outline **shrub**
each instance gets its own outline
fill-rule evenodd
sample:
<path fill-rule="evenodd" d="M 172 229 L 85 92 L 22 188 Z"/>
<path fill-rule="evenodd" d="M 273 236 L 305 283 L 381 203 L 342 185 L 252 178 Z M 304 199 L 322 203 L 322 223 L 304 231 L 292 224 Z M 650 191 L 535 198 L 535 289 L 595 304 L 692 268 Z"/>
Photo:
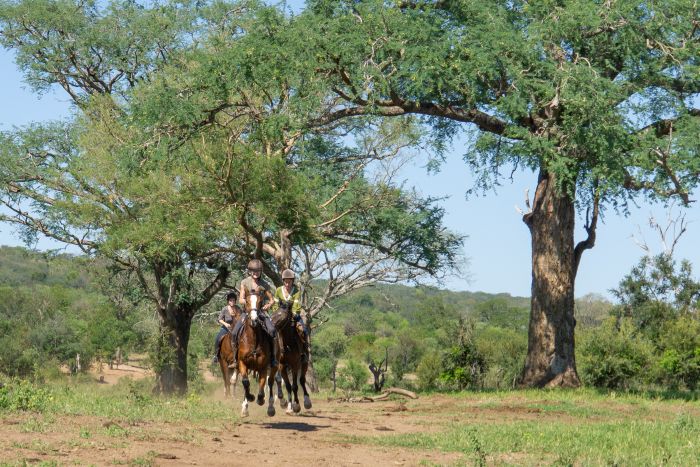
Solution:
<path fill-rule="evenodd" d="M 353 360 L 349 360 L 343 368 L 339 369 L 338 374 L 338 387 L 347 391 L 359 391 L 367 382 L 369 373 L 365 366 Z"/>
<path fill-rule="evenodd" d="M 527 334 L 510 329 L 503 329 L 490 326 L 475 332 L 475 344 L 477 352 L 484 357 L 487 369 L 483 378 L 483 386 L 499 389 L 513 387 L 514 382 L 521 372 L 527 351 Z"/>
<path fill-rule="evenodd" d="M 658 345 L 662 353 L 658 363 L 657 371 L 659 376 L 660 382 L 674 388 L 680 385 L 692 390 L 698 387 L 700 380 L 700 322 L 688 316 L 683 316 L 675 320 L 664 324 L 659 340 Z"/>
<path fill-rule="evenodd" d="M 47 389 L 40 388 L 25 380 L 13 379 L 0 388 L 0 409 L 3 410 L 18 411 L 16 410 L 27 411 L 42 412 L 46 410 L 52 398 L 50 393 Z"/>
<path fill-rule="evenodd" d="M 420 361 L 417 367 L 416 373 L 418 378 L 418 382 L 421 389 L 426 390 L 435 389 L 437 386 L 441 371 L 441 358 L 436 352 L 427 352 Z"/>
<path fill-rule="evenodd" d="M 477 349 L 472 340 L 464 340 L 458 345 L 449 350 L 443 357 L 442 362 L 442 366 L 443 370 L 440 375 L 440 380 L 448 386 L 461 390 L 480 386 L 482 382 L 482 376 L 486 369 L 486 362 L 483 356 Z"/>
<path fill-rule="evenodd" d="M 582 332 L 578 337 L 577 358 L 580 375 L 585 383 L 593 386 L 611 389 L 626 389 L 639 385 L 647 378 L 653 359 L 653 345 L 642 335 L 635 331 L 635 327 L 631 320 L 626 318 L 621 319 L 609 318 L 598 328 Z"/>

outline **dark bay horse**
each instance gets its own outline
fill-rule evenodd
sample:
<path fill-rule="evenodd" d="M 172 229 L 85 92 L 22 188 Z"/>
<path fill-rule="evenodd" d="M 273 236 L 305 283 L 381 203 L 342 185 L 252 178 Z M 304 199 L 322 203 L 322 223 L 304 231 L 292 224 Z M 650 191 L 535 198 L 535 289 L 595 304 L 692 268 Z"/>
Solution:
<path fill-rule="evenodd" d="M 287 392 L 288 400 L 286 405 L 281 392 L 281 386 L 278 382 L 278 390 L 281 408 L 287 405 L 286 414 L 298 413 L 301 411 L 298 396 L 298 381 L 302 388 L 304 396 L 304 409 L 311 409 L 312 405 L 306 386 L 305 374 L 308 368 L 308 357 L 305 352 L 302 340 L 298 333 L 292 317 L 291 306 L 280 306 L 279 310 L 273 315 L 272 319 L 278 332 L 278 341 L 280 352 L 278 370 L 282 375 Z M 291 383 L 289 376 L 291 372 Z"/>
<path fill-rule="evenodd" d="M 241 417 L 248 417 L 248 403 L 256 399 L 250 392 L 250 384 L 248 376 L 249 371 L 257 372 L 259 389 L 257 397 L 257 403 L 262 406 L 265 402 L 264 386 L 266 381 L 269 389 L 269 402 L 267 412 L 268 416 L 275 416 L 273 385 L 277 368 L 270 366 L 272 357 L 270 350 L 271 339 L 265 330 L 263 321 L 259 316 L 258 302 L 259 296 L 251 293 L 246 299 L 246 315 L 240 335 L 238 349 L 238 370 L 245 393 L 242 408 Z"/>

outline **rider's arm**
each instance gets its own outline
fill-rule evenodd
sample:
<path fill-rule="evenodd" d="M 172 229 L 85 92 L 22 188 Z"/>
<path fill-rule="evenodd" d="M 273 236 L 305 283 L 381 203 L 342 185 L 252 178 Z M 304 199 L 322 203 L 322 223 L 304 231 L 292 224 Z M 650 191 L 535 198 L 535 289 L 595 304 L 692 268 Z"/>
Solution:
<path fill-rule="evenodd" d="M 300 314 L 301 310 L 301 304 L 300 293 L 298 290 L 292 297 L 293 302 L 292 307 L 292 312 L 295 314 Z"/>
<path fill-rule="evenodd" d="M 245 305 L 247 297 L 245 287 L 244 288 L 243 283 L 242 281 L 240 285 L 239 298 L 239 304 L 245 307 Z"/>
<path fill-rule="evenodd" d="M 267 299 L 267 303 L 261 308 L 265 311 L 269 310 L 270 307 L 275 303 L 275 299 L 269 289 L 265 289 L 265 295 Z"/>
<path fill-rule="evenodd" d="M 226 308 L 223 308 L 220 312 L 218 318 L 217 323 L 227 328 L 231 327 L 230 326 L 225 320 L 225 312 Z"/>

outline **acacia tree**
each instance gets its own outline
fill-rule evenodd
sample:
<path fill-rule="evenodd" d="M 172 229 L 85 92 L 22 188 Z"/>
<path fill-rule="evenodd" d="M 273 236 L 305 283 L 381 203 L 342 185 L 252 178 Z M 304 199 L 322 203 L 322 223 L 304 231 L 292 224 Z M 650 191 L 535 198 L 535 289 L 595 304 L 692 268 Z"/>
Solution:
<path fill-rule="evenodd" d="M 295 62 L 329 87 L 327 110 L 318 116 L 319 123 L 332 123 L 344 118 L 371 115 L 392 117 L 416 114 L 433 129 L 438 151 L 444 148 L 447 140 L 464 128 L 477 134 L 475 145 L 466 149 L 465 160 L 478 176 L 477 189 L 497 185 L 502 169 L 525 168 L 538 173 L 537 187 L 523 219 L 532 236 L 532 291 L 528 351 L 520 382 L 522 386 L 579 386 L 574 353 L 574 281 L 583 252 L 594 246 L 599 211 L 607 206 L 624 209 L 627 202 L 639 194 L 654 199 L 678 196 L 686 205 L 699 177 L 698 138 L 700 109 L 694 107 L 700 88 L 697 59 L 700 39 L 698 4 L 689 0 L 593 2 L 581 0 L 536 3 L 521 1 L 458 2 L 446 1 L 354 1 L 314 0 L 295 22 L 296 29 L 284 32 L 290 50 L 296 46 Z M 574 231 L 577 208 L 585 217 L 586 238 L 575 243 Z"/>
<path fill-rule="evenodd" d="M 247 14 L 246 8 L 232 4 L 215 4 L 210 9 L 184 4 L 143 8 L 132 3 L 111 3 L 103 9 L 87 2 L 39 2 L 1 3 L 2 44 L 18 51 L 18 62 L 37 89 L 59 83 L 76 105 L 75 120 L 62 124 L 41 125 L 3 134 L 2 201 L 8 212 L 1 219 L 81 248 L 85 253 L 103 255 L 122 267 L 135 273 L 144 294 L 155 304 L 161 322 L 160 354 L 166 357 L 156 367 L 161 391 L 183 393 L 187 387 L 187 346 L 192 318 L 225 285 L 233 267 L 253 256 L 263 259 L 267 274 L 277 281 L 277 269 L 291 264 L 291 245 L 324 244 L 324 242 L 358 245 L 381 252 L 390 261 L 405 264 L 419 273 L 434 273 L 444 265 L 453 265 L 462 239 L 441 228 L 442 211 L 426 201 L 387 184 L 369 184 L 362 171 L 369 162 L 381 159 L 408 143 L 390 136 L 385 142 L 368 149 L 324 151 L 327 143 L 343 136 L 326 133 L 303 144 L 303 136 L 311 126 L 305 116 L 314 100 L 296 104 L 285 80 L 274 74 L 264 83 L 251 74 L 250 49 L 241 31 L 264 27 L 272 9 L 255 10 L 261 19 Z M 333 255 L 334 245 L 325 243 L 326 252 Z"/>

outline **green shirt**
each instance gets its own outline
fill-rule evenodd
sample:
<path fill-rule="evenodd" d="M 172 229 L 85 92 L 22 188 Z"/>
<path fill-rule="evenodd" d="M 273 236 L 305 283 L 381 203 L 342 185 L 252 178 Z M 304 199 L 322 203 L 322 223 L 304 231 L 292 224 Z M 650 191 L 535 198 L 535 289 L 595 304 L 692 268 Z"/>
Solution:
<path fill-rule="evenodd" d="M 292 303 L 291 311 L 295 314 L 299 314 L 301 310 L 300 291 L 294 285 L 293 287 L 290 296 L 285 298 L 285 286 L 281 286 L 276 289 L 274 297 L 275 301 L 275 311 L 279 309 L 279 305 L 281 301 L 291 301 Z"/>

